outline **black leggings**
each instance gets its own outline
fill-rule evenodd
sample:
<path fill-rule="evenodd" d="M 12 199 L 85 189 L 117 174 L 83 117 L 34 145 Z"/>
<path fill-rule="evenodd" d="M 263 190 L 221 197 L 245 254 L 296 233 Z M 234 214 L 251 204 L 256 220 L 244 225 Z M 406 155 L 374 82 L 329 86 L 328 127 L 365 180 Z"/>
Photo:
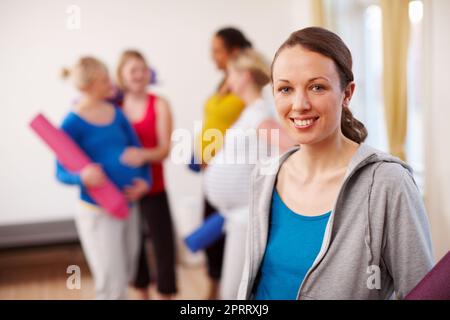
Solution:
<path fill-rule="evenodd" d="M 220 239 L 215 242 L 206 249 L 207 262 L 208 268 L 208 273 L 209 277 L 215 280 L 220 280 L 222 268 L 224 249 L 225 239 L 225 235 L 222 235 Z M 205 219 L 212 214 L 219 211 L 213 207 L 205 198 L 204 203 L 204 217 Z"/>
<path fill-rule="evenodd" d="M 165 191 L 157 194 L 148 195 L 142 198 L 139 203 L 141 215 L 143 222 L 147 225 L 153 245 L 156 259 L 157 283 L 158 292 L 162 294 L 175 294 L 177 291 L 176 284 L 175 261 L 175 247 L 173 226 L 170 211 L 167 195 Z M 142 237 L 137 274 L 134 283 L 135 288 L 147 288 L 151 282 L 149 265 L 147 259 L 145 243 L 145 235 L 142 227 Z"/>

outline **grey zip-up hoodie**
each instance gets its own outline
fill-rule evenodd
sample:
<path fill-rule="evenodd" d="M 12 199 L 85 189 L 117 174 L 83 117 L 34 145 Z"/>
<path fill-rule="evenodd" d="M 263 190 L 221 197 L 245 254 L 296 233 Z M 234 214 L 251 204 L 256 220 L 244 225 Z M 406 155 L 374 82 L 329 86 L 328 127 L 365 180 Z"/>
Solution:
<path fill-rule="evenodd" d="M 425 275 L 434 266 L 434 260 L 428 221 L 420 193 L 414 181 L 411 168 L 399 159 L 361 143 L 347 170 L 344 181 L 327 224 L 320 252 L 305 277 L 298 291 L 297 299 L 376 299 L 403 298 Z M 246 260 L 239 290 L 238 299 L 253 299 L 253 286 L 258 280 L 258 273 L 264 254 L 268 237 L 272 194 L 275 187 L 277 173 L 283 162 L 298 149 L 298 147 L 273 160 L 267 165 L 258 164 L 253 171 L 249 223 L 247 238 Z M 269 174 L 267 167 L 273 168 Z"/>

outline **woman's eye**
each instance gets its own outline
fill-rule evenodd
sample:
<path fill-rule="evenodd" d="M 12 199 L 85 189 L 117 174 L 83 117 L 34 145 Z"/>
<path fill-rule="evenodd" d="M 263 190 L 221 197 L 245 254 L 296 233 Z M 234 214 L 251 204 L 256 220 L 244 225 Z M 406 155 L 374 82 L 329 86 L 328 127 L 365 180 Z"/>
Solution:
<path fill-rule="evenodd" d="M 288 93 L 290 89 L 289 87 L 282 87 L 278 89 L 279 92 L 284 93 Z"/>
<path fill-rule="evenodd" d="M 311 85 L 311 90 L 315 92 L 320 92 L 324 90 L 325 88 L 321 85 L 313 85 L 312 87 Z"/>

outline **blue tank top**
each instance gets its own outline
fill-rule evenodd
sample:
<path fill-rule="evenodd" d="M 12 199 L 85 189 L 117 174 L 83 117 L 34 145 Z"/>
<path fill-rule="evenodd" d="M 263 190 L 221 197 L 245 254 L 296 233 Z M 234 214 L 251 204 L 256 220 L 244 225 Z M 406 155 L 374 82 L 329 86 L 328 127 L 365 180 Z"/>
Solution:
<path fill-rule="evenodd" d="M 267 245 L 261 266 L 259 272 L 259 280 L 255 285 L 255 300 L 293 300 L 297 298 L 297 294 L 306 274 L 316 258 L 320 250 L 324 235 L 331 211 L 325 214 L 318 216 L 304 216 L 294 212 L 285 205 L 275 189 L 272 198 L 272 202 L 269 232 Z"/>

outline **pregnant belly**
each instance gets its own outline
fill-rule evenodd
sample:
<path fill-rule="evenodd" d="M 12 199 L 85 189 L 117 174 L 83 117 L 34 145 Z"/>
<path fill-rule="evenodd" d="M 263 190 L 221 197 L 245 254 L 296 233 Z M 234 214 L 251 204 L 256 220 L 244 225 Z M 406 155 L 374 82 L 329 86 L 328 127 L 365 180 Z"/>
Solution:
<path fill-rule="evenodd" d="M 110 179 L 114 183 L 122 190 L 124 186 L 133 184 L 133 179 L 140 177 L 142 172 L 140 168 L 134 168 L 124 165 L 118 161 L 109 161 L 103 164 L 103 168 Z"/>
<path fill-rule="evenodd" d="M 221 212 L 227 211 L 235 208 L 248 206 L 250 193 L 250 178 L 253 167 L 253 165 L 228 164 L 219 164 L 211 163 L 205 171 L 203 179 L 203 185 L 205 194 L 209 202 Z"/>

